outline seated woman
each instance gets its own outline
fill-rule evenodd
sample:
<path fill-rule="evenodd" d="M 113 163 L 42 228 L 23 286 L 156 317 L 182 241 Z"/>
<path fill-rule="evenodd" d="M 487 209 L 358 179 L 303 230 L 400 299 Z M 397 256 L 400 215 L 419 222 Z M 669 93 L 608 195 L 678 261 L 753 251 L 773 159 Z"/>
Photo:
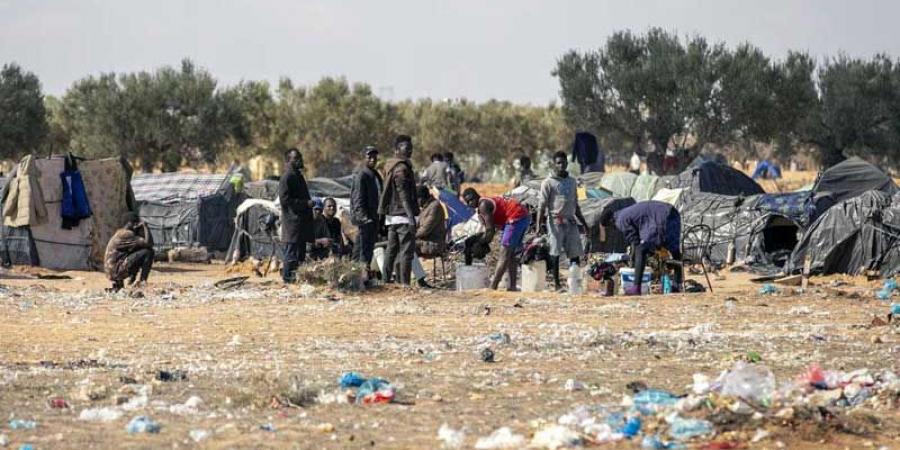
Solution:
<path fill-rule="evenodd" d="M 416 234 L 416 247 L 417 255 L 424 258 L 433 258 L 444 254 L 446 247 L 446 238 L 447 226 L 445 214 L 441 203 L 434 198 L 428 188 L 423 185 L 417 186 L 417 197 L 420 208 L 420 212 Z"/>
<path fill-rule="evenodd" d="M 321 260 L 327 258 L 330 254 L 333 241 L 329 232 L 326 220 L 323 214 L 323 204 L 322 200 L 318 198 L 313 198 L 313 220 L 312 224 L 313 230 L 313 242 L 309 243 L 307 253 L 310 260 Z"/>

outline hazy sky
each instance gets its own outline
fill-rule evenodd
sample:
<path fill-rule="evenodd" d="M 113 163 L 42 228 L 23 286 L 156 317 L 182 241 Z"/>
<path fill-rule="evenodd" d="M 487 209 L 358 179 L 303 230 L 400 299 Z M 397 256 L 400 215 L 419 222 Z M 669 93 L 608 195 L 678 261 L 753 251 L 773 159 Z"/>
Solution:
<path fill-rule="evenodd" d="M 881 51 L 900 57 L 900 1 L 773 0 L 614 1 L 458 0 L 447 1 L 301 0 L 106 0 L 0 0 L 0 63 L 14 61 L 41 77 L 46 94 L 61 95 L 73 81 L 90 74 L 152 69 L 162 65 L 176 65 L 185 56 L 211 71 L 222 83 L 232 84 L 244 79 L 275 80 L 286 75 L 299 84 L 312 84 L 324 76 L 341 76 L 369 83 L 377 94 L 389 99 L 465 97 L 479 101 L 494 98 L 542 104 L 557 99 L 558 84 L 550 74 L 558 57 L 570 48 L 589 49 L 599 47 L 612 32 L 623 29 L 642 31 L 655 25 L 684 34 L 698 33 L 731 46 L 748 40 L 772 55 L 782 56 L 787 49 L 803 49 L 818 57 L 842 52 L 866 57 Z"/>

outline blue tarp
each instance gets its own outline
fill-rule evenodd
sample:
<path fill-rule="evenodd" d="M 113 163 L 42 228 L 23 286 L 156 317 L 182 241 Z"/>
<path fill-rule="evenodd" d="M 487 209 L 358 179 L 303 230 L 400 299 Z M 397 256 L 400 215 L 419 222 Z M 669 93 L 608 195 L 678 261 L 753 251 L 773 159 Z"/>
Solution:
<path fill-rule="evenodd" d="M 767 179 L 778 179 L 782 178 L 781 170 L 778 165 L 768 160 L 760 160 L 757 164 L 751 178 L 755 180 L 760 178 Z"/>
<path fill-rule="evenodd" d="M 438 197 L 440 201 L 443 205 L 447 214 L 448 228 L 451 229 L 456 225 L 467 221 L 474 215 L 474 211 L 463 203 L 457 196 L 455 193 L 449 190 L 440 189 Z"/>

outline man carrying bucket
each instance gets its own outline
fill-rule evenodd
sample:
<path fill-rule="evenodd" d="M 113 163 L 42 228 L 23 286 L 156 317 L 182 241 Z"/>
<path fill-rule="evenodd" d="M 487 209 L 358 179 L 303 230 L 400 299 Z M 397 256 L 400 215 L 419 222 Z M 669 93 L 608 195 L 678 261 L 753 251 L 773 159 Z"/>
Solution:
<path fill-rule="evenodd" d="M 625 290 L 625 295 L 640 295 L 643 274 L 648 255 L 663 249 L 667 250 L 676 261 L 681 259 L 680 239 L 681 227 L 680 213 L 670 204 L 657 201 L 643 201 L 614 213 L 610 210 L 605 211 L 600 219 L 600 224 L 605 228 L 613 225 L 624 234 L 625 240 L 632 248 L 632 259 L 635 272 L 635 279 L 634 284 Z M 684 272 L 680 266 L 676 266 L 673 283 L 673 291 L 677 291 L 680 287 Z"/>

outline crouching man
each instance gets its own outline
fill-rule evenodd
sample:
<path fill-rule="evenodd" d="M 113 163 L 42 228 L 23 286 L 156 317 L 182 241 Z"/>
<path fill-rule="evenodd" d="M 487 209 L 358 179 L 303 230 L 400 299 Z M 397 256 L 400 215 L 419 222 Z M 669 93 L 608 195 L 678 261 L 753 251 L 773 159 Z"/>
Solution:
<path fill-rule="evenodd" d="M 517 251 L 521 249 L 525 234 L 531 222 L 531 216 L 527 208 L 514 199 L 500 196 L 483 198 L 472 188 L 467 188 L 462 195 L 468 207 L 476 210 L 486 229 L 481 244 L 490 245 L 497 229 L 502 229 L 501 242 L 501 251 L 491 283 L 491 289 L 497 289 L 505 272 L 508 276 L 508 291 L 517 291 L 516 285 L 518 265 Z"/>
<path fill-rule="evenodd" d="M 123 227 L 117 230 L 108 243 L 105 254 L 104 265 L 105 271 L 112 284 L 112 291 L 116 292 L 124 287 L 124 281 L 129 278 L 129 283 L 133 286 L 140 285 L 136 282 L 139 272 L 140 276 L 139 282 L 141 286 L 146 283 L 154 260 L 154 253 L 151 236 L 148 227 L 141 221 L 135 212 L 127 212 L 123 218 Z"/>
<path fill-rule="evenodd" d="M 643 274 L 648 255 L 663 249 L 667 250 L 675 260 L 681 260 L 682 256 L 680 246 L 681 220 L 679 212 L 670 204 L 657 201 L 643 201 L 614 213 L 608 209 L 601 217 L 600 222 L 603 227 L 608 227 L 613 225 L 624 234 L 625 240 L 632 248 L 632 259 L 635 272 L 635 283 L 625 291 L 625 295 L 640 295 Z M 683 276 L 683 270 L 679 265 L 675 270 L 673 284 L 676 290 L 680 288 Z"/>

